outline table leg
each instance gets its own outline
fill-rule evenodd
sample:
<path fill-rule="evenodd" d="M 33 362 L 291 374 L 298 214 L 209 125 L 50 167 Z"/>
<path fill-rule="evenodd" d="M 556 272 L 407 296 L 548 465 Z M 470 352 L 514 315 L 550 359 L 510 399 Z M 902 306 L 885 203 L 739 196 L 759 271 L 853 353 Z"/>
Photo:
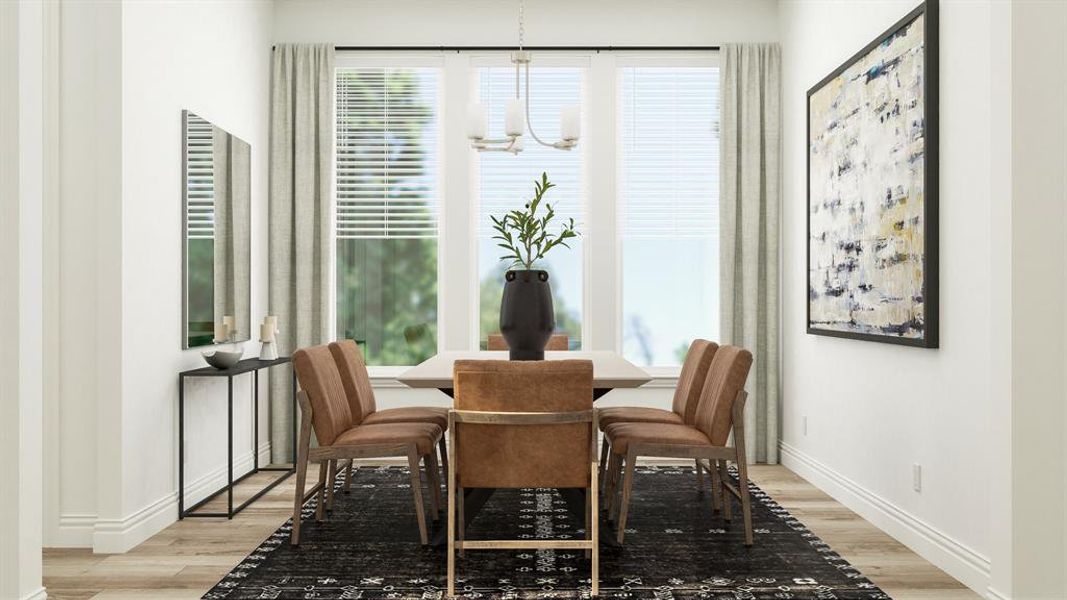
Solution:
<path fill-rule="evenodd" d="M 258 414 L 259 394 L 258 369 L 253 372 L 253 418 L 252 422 L 253 434 L 253 459 L 254 465 L 253 472 L 259 471 L 258 450 Z"/>
<path fill-rule="evenodd" d="M 184 376 L 179 375 L 179 418 L 178 422 L 179 426 L 179 459 L 178 474 L 179 480 L 178 484 L 179 490 L 179 519 L 184 519 Z"/>
<path fill-rule="evenodd" d="M 228 501 L 227 518 L 232 520 L 233 514 L 233 376 L 227 377 L 228 385 L 228 480 L 227 489 Z"/>

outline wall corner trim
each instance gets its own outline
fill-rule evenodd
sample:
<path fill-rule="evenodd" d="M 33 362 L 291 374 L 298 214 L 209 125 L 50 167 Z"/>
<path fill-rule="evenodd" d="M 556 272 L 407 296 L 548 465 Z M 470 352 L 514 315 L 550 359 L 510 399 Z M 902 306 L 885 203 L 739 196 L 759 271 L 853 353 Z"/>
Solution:
<path fill-rule="evenodd" d="M 936 566 L 980 594 L 993 592 L 989 586 L 991 569 L 990 559 L 860 485 L 800 450 L 784 442 L 779 442 L 781 464 L 810 482 L 856 513 Z M 1008 600 L 1004 595 L 989 596 L 995 600 Z"/>
<path fill-rule="evenodd" d="M 177 520 L 177 493 L 171 492 L 130 515 L 119 519 L 98 519 L 95 524 L 93 535 L 93 552 L 99 554 L 115 554 L 127 552 Z"/>
<path fill-rule="evenodd" d="M 45 587 L 41 587 L 26 595 L 20 600 L 46 600 L 48 596 L 47 595 Z"/>
<path fill-rule="evenodd" d="M 1012 600 L 1009 596 L 1000 592 L 991 586 L 986 588 L 986 593 L 989 600 Z"/>

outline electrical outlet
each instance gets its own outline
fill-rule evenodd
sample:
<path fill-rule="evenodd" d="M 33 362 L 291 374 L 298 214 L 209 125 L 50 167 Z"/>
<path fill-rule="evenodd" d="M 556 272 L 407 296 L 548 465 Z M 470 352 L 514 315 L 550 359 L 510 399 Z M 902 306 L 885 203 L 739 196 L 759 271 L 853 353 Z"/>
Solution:
<path fill-rule="evenodd" d="M 921 465 L 917 464 L 913 464 L 913 491 L 921 493 L 922 489 L 922 470 Z"/>
<path fill-rule="evenodd" d="M 808 419 L 806 415 L 802 417 L 802 421 L 803 435 L 806 437 L 808 434 Z"/>

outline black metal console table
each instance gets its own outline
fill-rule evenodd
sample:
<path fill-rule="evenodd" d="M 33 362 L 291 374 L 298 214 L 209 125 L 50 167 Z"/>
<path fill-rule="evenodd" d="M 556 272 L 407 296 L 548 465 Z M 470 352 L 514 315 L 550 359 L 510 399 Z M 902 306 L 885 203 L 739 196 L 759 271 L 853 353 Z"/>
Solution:
<path fill-rule="evenodd" d="M 259 370 L 290 363 L 289 356 L 272 360 L 253 358 L 242 360 L 230 369 L 222 370 L 210 366 L 179 372 L 179 520 L 188 517 L 225 517 L 229 519 L 283 481 L 295 471 L 297 418 L 296 400 L 297 382 L 294 372 L 292 379 L 293 441 L 292 467 L 259 467 L 259 421 L 258 417 L 259 395 Z M 185 379 L 190 377 L 226 377 L 228 381 L 228 457 L 227 484 L 192 506 L 185 508 L 184 467 L 184 397 Z M 233 421 L 234 377 L 246 373 L 253 373 L 253 469 L 234 480 L 233 449 L 234 425 Z M 284 473 L 234 509 L 233 503 L 233 486 L 246 478 L 261 471 L 276 471 Z M 227 492 L 227 512 L 193 512 L 223 492 Z"/>

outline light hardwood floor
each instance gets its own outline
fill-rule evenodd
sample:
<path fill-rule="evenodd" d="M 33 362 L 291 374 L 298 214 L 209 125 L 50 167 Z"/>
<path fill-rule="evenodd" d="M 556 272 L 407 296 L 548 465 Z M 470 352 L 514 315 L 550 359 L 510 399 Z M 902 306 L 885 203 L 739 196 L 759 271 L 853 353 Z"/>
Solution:
<path fill-rule="evenodd" d="M 126 554 L 116 555 L 95 555 L 86 550 L 51 549 L 44 552 L 44 581 L 50 599 L 79 598 L 199 598 L 290 516 L 294 479 L 290 478 L 230 521 L 219 519 L 188 519 L 174 524 Z M 754 466 L 750 471 L 753 481 L 891 596 L 902 599 L 958 600 L 980 597 L 798 476 L 781 466 Z M 258 485 L 253 476 L 245 490 Z"/>

